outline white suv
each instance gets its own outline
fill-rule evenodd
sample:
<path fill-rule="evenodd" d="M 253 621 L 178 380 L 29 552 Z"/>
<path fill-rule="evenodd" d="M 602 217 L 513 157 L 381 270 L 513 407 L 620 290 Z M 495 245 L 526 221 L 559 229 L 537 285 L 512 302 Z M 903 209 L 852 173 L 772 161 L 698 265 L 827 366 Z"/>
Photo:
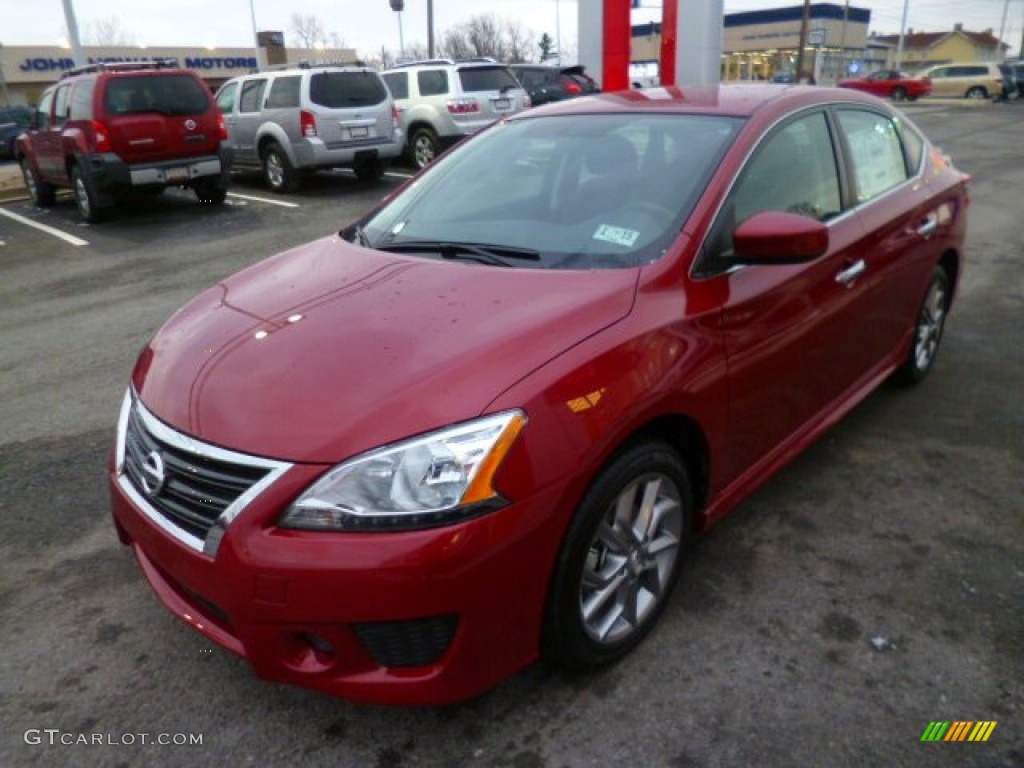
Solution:
<path fill-rule="evenodd" d="M 361 180 L 375 180 L 382 174 L 389 160 L 401 154 L 404 142 L 393 100 L 376 70 L 361 67 L 315 66 L 266 71 L 234 78 L 219 88 L 216 98 L 226 122 L 236 168 L 262 169 L 267 185 L 276 192 L 293 191 L 300 183 L 303 173 L 322 168 L 351 167 Z"/>
<path fill-rule="evenodd" d="M 529 96 L 506 66 L 491 59 L 457 62 L 446 58 L 405 64 L 385 71 L 382 75 L 390 90 L 400 114 L 400 124 L 408 140 L 409 157 L 419 169 L 429 164 L 444 147 L 484 128 L 503 116 L 531 107 Z"/>

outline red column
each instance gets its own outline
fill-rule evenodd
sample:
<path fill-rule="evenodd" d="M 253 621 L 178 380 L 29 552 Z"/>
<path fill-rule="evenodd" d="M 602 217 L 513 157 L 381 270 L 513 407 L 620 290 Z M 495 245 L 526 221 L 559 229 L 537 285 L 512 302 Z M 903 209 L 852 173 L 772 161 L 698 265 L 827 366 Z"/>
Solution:
<path fill-rule="evenodd" d="M 602 88 L 606 91 L 628 90 L 629 86 L 629 67 L 631 55 L 631 3 L 627 0 L 603 0 L 603 79 Z M 665 1 L 674 4 L 674 0 Z"/>
<path fill-rule="evenodd" d="M 659 74 L 660 84 L 663 86 L 676 85 L 677 58 L 678 0 L 663 0 L 663 9 L 661 27 L 661 44 Z"/>

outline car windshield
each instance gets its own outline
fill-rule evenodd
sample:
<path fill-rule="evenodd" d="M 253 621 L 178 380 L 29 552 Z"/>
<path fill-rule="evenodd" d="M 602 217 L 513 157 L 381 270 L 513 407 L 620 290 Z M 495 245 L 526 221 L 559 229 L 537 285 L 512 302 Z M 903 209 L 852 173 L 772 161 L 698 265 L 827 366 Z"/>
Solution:
<path fill-rule="evenodd" d="M 468 92 L 491 91 L 499 91 L 510 88 L 518 88 L 519 84 L 514 77 L 504 66 L 484 67 L 475 66 L 459 69 L 459 76 L 463 91 Z"/>
<path fill-rule="evenodd" d="M 371 247 L 437 258 L 459 253 L 480 262 L 483 258 L 459 248 L 468 246 L 500 253 L 508 265 L 558 269 L 628 268 L 657 260 L 675 239 L 743 122 L 741 118 L 699 115 L 633 114 L 592 114 L 534 117 L 499 124 L 448 155 L 351 233 L 351 238 Z"/>
<path fill-rule="evenodd" d="M 113 114 L 138 114 L 152 112 L 169 115 L 192 115 L 205 113 L 212 104 L 208 94 L 197 80 L 191 76 L 182 74 L 112 77 L 107 84 L 105 99 L 106 110 Z"/>

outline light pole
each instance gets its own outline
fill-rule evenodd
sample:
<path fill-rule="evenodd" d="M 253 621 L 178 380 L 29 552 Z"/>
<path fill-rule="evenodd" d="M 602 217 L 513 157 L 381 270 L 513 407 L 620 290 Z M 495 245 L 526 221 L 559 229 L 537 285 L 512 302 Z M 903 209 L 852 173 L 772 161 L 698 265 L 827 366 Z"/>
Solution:
<path fill-rule="evenodd" d="M 257 70 L 261 69 L 261 60 L 259 40 L 258 31 L 254 7 L 254 0 L 249 0 L 251 19 L 253 34 L 255 55 L 257 66 Z"/>
<path fill-rule="evenodd" d="M 69 41 L 76 66 L 82 66 L 87 63 L 81 46 L 78 28 L 72 0 L 63 0 L 63 4 L 68 32 Z"/>
<path fill-rule="evenodd" d="M 893 68 L 897 70 L 901 70 L 902 57 L 904 45 L 904 39 L 906 27 L 909 3 L 909 0 L 904 0 L 904 4 L 903 9 L 895 64 Z"/>
<path fill-rule="evenodd" d="M 428 58 L 433 59 L 435 54 L 434 35 L 434 25 L 433 0 L 427 0 L 428 43 Z"/>

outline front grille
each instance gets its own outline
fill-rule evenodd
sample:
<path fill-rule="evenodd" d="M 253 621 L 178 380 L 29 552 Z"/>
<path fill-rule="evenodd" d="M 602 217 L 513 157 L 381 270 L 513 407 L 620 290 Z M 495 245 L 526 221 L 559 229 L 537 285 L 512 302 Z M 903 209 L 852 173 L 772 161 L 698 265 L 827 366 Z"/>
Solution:
<path fill-rule="evenodd" d="M 245 493 L 269 474 L 270 468 L 212 458 L 204 453 L 202 444 L 183 436 L 178 445 L 159 437 L 149 428 L 136 400 L 129 412 L 124 439 L 124 473 L 135 489 L 157 513 L 178 528 L 202 541 L 218 518 Z M 171 430 L 163 428 L 167 435 L 174 435 Z"/>
<path fill-rule="evenodd" d="M 378 664 L 385 667 L 416 667 L 434 663 L 439 660 L 449 647 L 458 625 L 457 615 L 446 614 L 432 617 L 405 621 L 362 623 L 353 625 L 353 629 L 359 640 Z"/>

